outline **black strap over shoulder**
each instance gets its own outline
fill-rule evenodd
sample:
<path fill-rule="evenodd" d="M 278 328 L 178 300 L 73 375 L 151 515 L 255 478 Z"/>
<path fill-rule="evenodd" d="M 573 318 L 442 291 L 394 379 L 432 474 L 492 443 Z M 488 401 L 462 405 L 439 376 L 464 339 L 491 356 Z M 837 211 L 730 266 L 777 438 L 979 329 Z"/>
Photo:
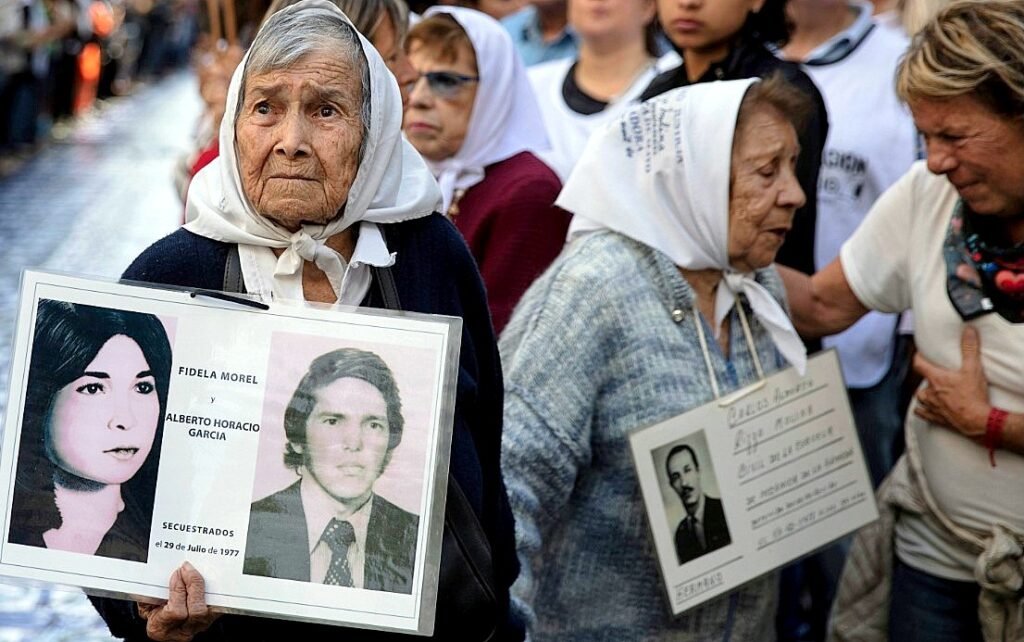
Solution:
<path fill-rule="evenodd" d="M 223 276 L 223 291 L 233 293 L 245 293 L 243 276 L 241 270 L 240 259 L 237 245 L 232 244 L 229 248 Z"/>
<path fill-rule="evenodd" d="M 371 266 L 373 281 L 377 286 L 379 290 L 386 309 L 393 310 L 402 310 L 396 285 L 391 267 L 381 267 Z M 387 245 L 387 236 L 383 226 L 377 226 L 383 240 Z"/>
<path fill-rule="evenodd" d="M 371 267 L 373 278 L 373 282 L 377 285 L 386 309 L 393 310 L 402 310 L 398 294 L 397 288 L 392 271 L 390 267 L 375 267 Z"/>

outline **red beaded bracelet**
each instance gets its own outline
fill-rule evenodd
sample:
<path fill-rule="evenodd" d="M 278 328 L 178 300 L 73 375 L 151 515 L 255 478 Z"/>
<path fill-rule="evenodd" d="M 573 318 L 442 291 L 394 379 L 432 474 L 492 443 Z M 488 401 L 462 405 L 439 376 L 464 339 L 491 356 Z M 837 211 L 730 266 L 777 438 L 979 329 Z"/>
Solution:
<path fill-rule="evenodd" d="M 983 442 L 989 451 L 991 466 L 996 468 L 995 457 L 995 449 L 999 447 L 1002 443 L 1002 438 L 1006 420 L 1009 414 L 1008 412 L 999 408 L 992 407 L 988 415 L 986 425 L 986 431 Z"/>

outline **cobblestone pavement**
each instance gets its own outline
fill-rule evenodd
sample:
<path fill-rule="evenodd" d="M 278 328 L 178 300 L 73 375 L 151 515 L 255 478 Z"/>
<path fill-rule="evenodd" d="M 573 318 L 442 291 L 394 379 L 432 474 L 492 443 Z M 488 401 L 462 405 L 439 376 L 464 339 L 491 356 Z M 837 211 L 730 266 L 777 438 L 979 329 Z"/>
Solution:
<path fill-rule="evenodd" d="M 0 180 L 0 238 L 7 239 L 7 246 L 0 256 L 0 410 L 5 406 L 10 352 L 21 270 L 29 267 L 116 278 L 141 250 L 179 225 L 183 209 L 170 181 L 176 158 L 188 151 L 192 130 L 201 109 L 193 77 L 183 72 L 148 86 L 131 97 L 112 103 L 75 125 L 65 138 L 52 144 L 12 174 Z M 80 591 L 48 590 L 0 583 L 0 642 L 87 642 L 112 640 L 105 627 Z"/>

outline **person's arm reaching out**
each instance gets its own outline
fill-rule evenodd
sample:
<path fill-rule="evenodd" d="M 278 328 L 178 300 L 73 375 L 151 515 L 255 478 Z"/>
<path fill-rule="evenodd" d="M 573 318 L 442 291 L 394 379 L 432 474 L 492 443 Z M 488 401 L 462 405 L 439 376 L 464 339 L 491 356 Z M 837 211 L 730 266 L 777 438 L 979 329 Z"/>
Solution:
<path fill-rule="evenodd" d="M 869 311 L 855 295 L 848 282 L 838 258 L 813 276 L 809 276 L 782 265 L 776 265 L 786 287 L 793 322 L 798 332 L 805 338 L 815 338 L 838 333 L 848 328 Z"/>

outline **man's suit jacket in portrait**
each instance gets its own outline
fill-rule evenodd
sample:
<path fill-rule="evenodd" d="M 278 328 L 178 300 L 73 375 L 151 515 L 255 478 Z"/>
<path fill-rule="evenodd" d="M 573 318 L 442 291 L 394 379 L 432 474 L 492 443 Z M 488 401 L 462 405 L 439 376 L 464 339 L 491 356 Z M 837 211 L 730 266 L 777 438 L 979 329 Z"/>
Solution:
<path fill-rule="evenodd" d="M 300 481 L 251 505 L 243 574 L 310 582 L 310 552 L 307 548 L 308 539 L 306 519 L 300 496 Z M 418 516 L 398 507 L 377 495 L 373 495 L 365 546 L 364 589 L 411 594 L 418 523 Z"/>
<path fill-rule="evenodd" d="M 720 499 L 704 495 L 704 508 L 703 527 L 705 543 L 703 547 L 693 533 L 688 523 L 691 518 L 687 517 L 680 521 L 675 534 L 675 546 L 680 565 L 707 553 L 722 548 L 731 543 L 731 540 Z"/>

